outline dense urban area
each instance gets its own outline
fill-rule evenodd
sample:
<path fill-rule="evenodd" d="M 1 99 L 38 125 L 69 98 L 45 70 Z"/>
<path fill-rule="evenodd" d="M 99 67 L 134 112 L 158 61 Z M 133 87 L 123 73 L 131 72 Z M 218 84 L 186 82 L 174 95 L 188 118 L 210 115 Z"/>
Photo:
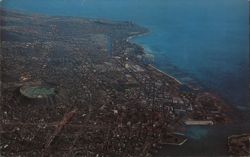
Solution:
<path fill-rule="evenodd" d="M 169 75 L 153 67 L 154 57 L 144 52 L 143 48 L 129 41 L 129 38 L 147 33 L 147 29 L 130 22 L 118 22 L 103 20 L 66 17 L 54 17 L 35 15 L 29 15 L 8 11 L 1 9 L 1 122 L 1 142 L 0 151 L 3 156 L 84 156 L 102 157 L 107 156 L 132 157 L 153 156 L 164 145 L 182 145 L 188 140 L 185 136 L 185 125 L 213 125 L 230 123 L 231 119 L 226 115 L 230 110 L 224 102 L 214 95 L 183 84 Z M 240 142 L 229 138 L 230 145 Z M 230 147 L 230 151 L 235 152 L 239 149 Z M 248 149 L 249 147 L 249 135 L 248 137 Z"/>

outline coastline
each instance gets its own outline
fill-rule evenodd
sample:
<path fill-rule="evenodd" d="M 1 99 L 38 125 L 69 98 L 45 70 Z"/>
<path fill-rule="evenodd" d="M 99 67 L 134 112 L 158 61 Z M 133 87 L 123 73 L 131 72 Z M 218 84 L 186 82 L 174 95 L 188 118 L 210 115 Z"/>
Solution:
<path fill-rule="evenodd" d="M 210 133 L 205 136 L 207 137 L 204 137 L 198 140 L 198 142 L 197 141 L 197 140 L 191 138 L 191 141 L 192 142 L 186 143 L 187 139 L 181 144 L 182 146 L 185 142 L 187 146 L 184 146 L 180 151 L 180 152 L 185 151 L 189 146 L 190 148 L 190 143 L 194 145 L 195 146 L 199 142 L 207 138 L 211 138 L 212 139 L 211 142 L 216 137 L 215 132 L 215 131 L 219 131 L 220 129 L 225 127 L 227 128 L 231 126 L 234 126 L 234 124 L 228 124 L 220 125 L 216 124 L 212 126 L 212 127 L 206 124 L 201 127 L 205 127 L 205 129 L 210 131 Z M 235 112 L 235 110 L 233 111 L 229 109 L 234 105 L 229 104 L 231 103 L 226 103 L 222 98 L 213 92 L 209 91 L 204 91 L 202 92 L 209 93 L 210 96 L 217 100 L 219 100 L 223 102 L 223 108 L 228 111 L 229 111 L 229 115 L 233 113 L 231 112 Z M 151 64 L 148 65 L 148 66 L 164 75 L 178 83 L 179 85 L 183 85 L 184 83 L 180 81 L 176 78 L 158 68 Z M 146 32 L 146 33 L 139 34 L 137 35 L 133 35 L 127 38 L 127 42 L 133 43 L 142 48 L 144 54 L 146 53 L 144 48 L 143 45 L 141 45 L 135 42 L 131 41 L 133 39 L 137 37 L 140 37 L 148 34 L 150 32 Z M 222 143 L 225 142 L 224 140 L 227 136 L 232 135 L 233 131 L 234 129 L 235 131 L 235 127 L 233 127 L 233 129 L 227 132 L 223 132 L 227 134 L 223 135 L 225 136 L 220 139 Z M 221 155 L 228 155 L 228 153 L 226 149 L 221 152 L 218 153 L 219 154 L 221 153 Z M 169 154 L 164 151 L 166 150 L 165 149 L 170 147 L 171 146 L 167 146 L 160 151 L 160 152 L 164 152 L 163 154 Z M 192 126 L 188 126 L 189 128 L 198 127 L 195 125 L 190 125 Z M 225 145 L 218 142 L 219 144 L 219 146 L 225 146 Z M 160 153 L 155 156 L 161 156 L 162 153 Z M 231 121 L 230 121 L 229 123 L 236 123 Z M 209 142 L 209 144 L 207 144 L 208 146 L 212 143 Z M 195 89 L 191 86 L 188 87 L 190 87 L 193 89 Z M 190 137 L 187 138 L 189 139 L 190 139 Z M 209 128 L 206 128 L 207 126 Z M 171 154 L 170 152 L 169 156 Z"/>
<path fill-rule="evenodd" d="M 151 64 L 149 66 L 154 69 L 163 74 L 177 82 L 179 85 L 183 85 L 183 83 L 173 76 L 159 69 Z"/>
<path fill-rule="evenodd" d="M 133 35 L 129 36 L 126 40 L 128 42 L 133 43 L 135 42 L 130 41 L 134 38 L 144 36 L 150 33 L 150 32 L 148 29 L 147 32 L 145 32 Z M 144 47 L 140 45 L 136 43 L 134 43 L 141 47 L 143 48 Z"/>
<path fill-rule="evenodd" d="M 151 64 L 149 64 L 150 67 L 166 76 L 172 79 L 178 83 L 179 85 L 183 85 L 183 83 L 173 76 L 168 73 L 163 71 Z M 134 38 L 144 36 L 150 33 L 150 31 L 147 32 L 135 35 L 133 35 L 129 36 L 126 40 L 128 42 L 133 43 L 142 48 L 143 49 L 143 53 L 146 54 L 145 49 L 143 46 L 137 43 L 130 41 Z"/>
<path fill-rule="evenodd" d="M 160 74 L 164 74 L 165 75 L 160 75 L 160 77 L 168 76 L 167 77 L 167 79 L 168 77 L 171 82 L 173 81 L 170 80 L 174 80 L 173 82 L 175 82 L 175 81 L 181 85 L 182 84 L 179 80 L 163 71 L 157 68 L 153 65 L 150 64 L 147 66 L 145 66 L 146 71 L 147 70 L 152 71 L 152 72 L 156 73 L 156 71 L 162 73 Z M 129 40 L 133 39 L 135 37 L 142 36 L 148 33 L 148 32 L 144 33 L 136 33 L 127 38 L 127 41 L 130 42 Z M 139 51 L 142 53 L 142 54 L 147 52 L 144 51 L 144 50 L 143 46 L 139 45 L 141 44 L 134 43 L 135 46 L 142 47 L 142 50 Z M 134 61 L 138 63 L 140 61 Z M 150 70 L 149 68 L 147 69 L 147 67 L 148 67 L 150 66 Z M 115 111 L 114 114 L 117 114 Z M 115 78 L 111 78 L 112 80 Z M 210 94 L 213 95 L 213 93 Z M 133 43 L 132 41 L 131 43 Z M 59 68 L 58 70 L 60 70 Z M 158 72 L 157 74 L 159 74 Z M 83 113 L 85 113 L 84 111 Z M 123 39 L 124 41 L 124 38 Z M 112 111 L 113 113 L 113 110 Z"/>
<path fill-rule="evenodd" d="M 206 93 L 208 93 L 213 97 L 218 100 L 222 101 L 224 105 L 225 108 L 227 108 L 227 110 L 231 109 L 229 114 L 241 112 L 241 110 L 236 107 L 231 103 L 225 100 L 223 96 L 219 94 L 215 91 L 214 91 L 209 88 L 202 87 L 202 90 L 200 90 L 199 86 L 198 88 L 194 87 L 190 84 L 187 84 L 182 82 L 175 77 L 170 74 L 169 73 L 162 70 L 158 68 L 154 65 L 153 64 L 149 64 L 150 67 L 164 75 L 178 83 L 180 85 L 188 85 L 188 87 L 194 90 L 202 91 Z M 127 38 L 126 41 L 135 44 L 143 49 L 143 53 L 146 54 L 145 49 L 143 46 L 138 43 L 131 41 L 133 39 L 139 37 L 144 36 L 150 33 L 150 30 L 149 30 L 146 32 L 135 35 L 132 35 Z M 232 119 L 235 119 L 234 115 Z"/>

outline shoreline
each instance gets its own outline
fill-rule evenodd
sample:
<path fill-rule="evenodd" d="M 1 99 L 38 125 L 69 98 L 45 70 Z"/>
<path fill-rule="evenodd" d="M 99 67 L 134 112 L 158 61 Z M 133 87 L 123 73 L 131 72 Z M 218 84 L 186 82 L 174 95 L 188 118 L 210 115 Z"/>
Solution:
<path fill-rule="evenodd" d="M 216 92 L 207 91 L 201 90 L 206 93 L 207 93 L 217 100 L 219 100 L 223 102 L 224 106 L 224 109 L 225 107 L 227 111 L 229 108 L 233 109 L 228 111 L 230 111 L 230 114 L 229 115 L 236 112 L 238 113 L 239 111 L 240 110 L 236 108 L 230 103 L 224 101 L 226 100 L 222 99 L 222 96 L 215 94 Z M 156 65 L 150 64 L 148 66 L 159 72 L 169 78 L 173 80 L 179 84 L 179 85 L 183 85 L 186 84 L 180 81 L 176 78 L 168 73 L 156 67 L 154 66 Z M 146 53 L 145 50 L 144 46 L 138 43 L 131 41 L 133 39 L 137 37 L 140 37 L 148 34 L 151 32 L 147 32 L 145 33 L 138 34 L 136 35 L 132 35 L 128 37 L 126 41 L 131 43 L 135 44 L 143 49 L 143 53 L 145 54 Z M 197 125 L 190 125 L 191 127 L 194 126 L 194 127 Z M 191 87 L 192 89 L 196 89 L 191 86 L 188 87 Z M 213 125 L 216 126 L 218 126 L 218 124 Z M 206 126 L 210 126 L 208 125 L 203 125 Z M 198 90 L 200 91 L 199 88 Z M 233 123 L 235 123 L 234 121 Z M 209 136 L 208 134 L 207 136 Z"/>
<path fill-rule="evenodd" d="M 237 114 L 237 113 L 241 112 L 245 112 L 244 110 L 240 109 L 237 105 L 233 105 L 233 103 L 226 99 L 225 100 L 225 96 L 222 95 L 212 89 L 201 84 L 197 84 L 200 86 L 197 88 L 196 88 L 191 85 L 187 83 L 185 83 L 179 80 L 178 79 L 167 72 L 164 71 L 156 67 L 155 65 L 150 64 L 147 66 L 149 66 L 159 72 L 168 77 L 176 82 L 180 85 L 186 85 L 190 88 L 194 90 L 202 91 L 207 93 L 210 93 L 212 96 L 221 101 L 225 104 L 227 108 L 231 108 L 233 110 L 230 113 L 232 112 Z M 150 30 L 147 31 L 149 32 L 141 33 L 136 35 L 132 35 L 127 38 L 126 41 L 135 44 L 143 49 L 143 53 L 146 54 L 144 46 L 138 43 L 131 41 L 133 39 L 137 37 L 145 36 L 146 35 L 150 33 Z M 250 110 L 249 108 L 245 108 L 248 110 Z M 202 90 L 201 89 L 202 87 Z"/>
<path fill-rule="evenodd" d="M 143 48 L 144 50 L 143 46 L 140 45 L 131 41 L 133 38 L 144 36 L 150 33 L 149 29 L 147 32 L 137 34 L 129 36 L 130 37 L 127 37 L 126 41 L 132 43 L 133 43 Z"/>
<path fill-rule="evenodd" d="M 163 74 L 177 82 L 179 85 L 183 85 L 183 83 L 173 76 L 159 69 L 151 64 L 149 64 L 150 67 Z"/>
<path fill-rule="evenodd" d="M 185 84 L 180 81 L 175 77 L 166 72 L 165 72 L 151 64 L 147 65 L 149 66 L 155 70 L 168 77 L 172 79 L 178 83 L 180 85 L 182 85 Z M 145 49 L 142 45 L 139 44 L 131 41 L 133 38 L 144 36 L 150 33 L 150 31 L 147 32 L 135 35 L 133 35 L 129 36 L 126 40 L 128 42 L 133 43 L 142 48 L 143 49 L 143 53 L 146 54 Z"/>
<path fill-rule="evenodd" d="M 174 85 L 178 84 L 182 85 L 182 81 L 181 83 L 179 80 L 172 76 L 162 70 L 158 69 L 158 68 L 151 64 L 146 65 L 148 66 L 143 66 L 143 69 L 144 67 L 146 71 L 148 71 L 154 75 L 155 73 L 157 77 L 158 76 L 156 79 L 159 80 L 163 78 L 165 79 L 169 79 L 170 82 Z M 150 32 L 144 31 L 140 33 L 140 31 L 136 31 L 136 32 L 130 34 L 132 35 L 127 38 L 127 43 L 132 43 L 134 44 L 134 47 L 139 48 L 143 48 L 138 51 L 141 54 L 146 54 L 144 47 L 139 44 L 132 42 L 132 41 L 130 42 L 130 40 L 136 37 L 143 36 Z M 78 89 L 76 91 L 77 93 L 82 90 L 83 91 L 87 88 L 79 88 L 72 86 L 73 87 L 72 94 L 74 91 L 75 93 L 74 88 Z M 78 80 L 83 80 L 81 79 L 85 77 L 80 76 L 80 77 L 77 76 L 76 80 L 73 80 L 80 83 L 82 82 Z M 107 95 L 108 96 L 111 98 L 115 95 L 111 95 L 109 91 L 107 89 L 107 92 L 103 90 Z M 134 104 L 134 99 L 136 92 L 135 94 L 133 93 L 131 97 L 132 99 L 131 104 Z M 63 69 L 58 66 L 58 71 L 64 73 L 64 69 Z M 115 116 L 118 112 L 119 111 L 115 109 L 114 111 L 112 108 L 111 112 L 114 112 Z M 135 59 L 133 60 L 134 62 L 132 63 L 140 63 L 140 60 Z M 66 71 L 69 73 L 69 77 L 72 73 L 72 76 L 75 76 L 75 72 L 73 73 L 70 72 L 72 71 Z M 104 103 L 110 104 L 110 102 L 109 100 L 106 102 L 104 101 L 99 104 L 106 104 Z M 85 97 L 81 96 L 77 97 L 76 98 L 80 100 Z M 79 72 L 85 72 L 85 70 L 79 69 Z M 84 109 L 81 114 L 85 114 L 86 112 Z M 92 73 L 92 66 L 90 66 L 89 71 L 91 70 Z M 108 79 L 107 83 L 114 83 L 110 81 Z M 112 77 L 109 79 L 113 81 L 114 78 Z M 59 76 L 57 76 L 53 79 L 56 80 L 57 77 L 61 77 Z M 126 38 L 127 37 L 123 38 L 123 43 Z M 132 54 L 131 56 L 132 59 L 134 55 L 135 56 L 137 56 Z M 120 76 L 124 76 L 122 72 Z M 78 51 L 79 54 L 83 52 L 79 51 Z M 119 80 L 116 82 L 120 83 L 120 80 L 116 79 Z M 52 72 L 50 71 L 47 73 L 49 74 Z M 100 106 L 95 107 L 98 109 Z M 98 110 L 99 113 L 103 112 Z M 85 57 L 80 55 L 79 57 Z M 84 78 L 87 80 L 90 78 Z M 88 85 L 89 83 L 90 82 L 85 83 Z M 101 120 L 101 121 L 103 125 L 102 118 Z M 61 84 L 65 82 L 60 82 Z M 142 102 L 146 99 L 141 99 L 143 100 Z M 133 72 L 136 74 L 136 71 Z M 60 79 L 61 78 L 57 79 L 59 81 Z M 85 67 L 85 63 L 83 66 Z M 86 71 L 88 72 L 88 68 Z M 93 81 L 95 84 L 97 83 Z M 133 116 L 128 115 L 131 117 Z M 71 38 L 68 39 L 71 40 Z M 78 44 L 81 45 L 81 43 Z M 70 68 L 67 69 L 70 70 Z M 96 75 L 94 74 L 93 74 L 94 76 Z M 105 89 L 107 88 L 105 87 L 104 87 Z M 96 125 L 96 124 L 97 123 L 93 124 Z M 71 79 L 70 81 L 72 82 Z M 114 87 L 116 86 L 111 86 Z M 147 98 L 149 97 L 144 97 Z M 118 103 L 117 106 L 119 105 Z M 55 110 L 56 111 L 57 107 Z M 70 50 L 69 52 L 71 52 Z M 73 57 L 72 59 L 74 59 Z M 115 63 L 114 65 L 116 65 Z M 42 74 L 41 76 L 43 76 Z M 52 74 L 51 76 L 53 76 Z M 80 87 L 82 87 L 81 85 Z M 62 96 L 64 96 L 63 94 Z M 105 98 L 104 96 L 103 98 Z M 129 105 L 128 107 L 130 107 Z M 104 111 L 103 113 L 105 113 Z M 152 120 L 151 118 L 150 120 Z M 78 63 L 77 64 L 78 66 Z M 110 99 L 111 100 L 113 99 Z M 128 111 L 129 113 L 129 110 Z M 112 125 L 111 126 L 112 128 Z M 115 128 L 115 125 L 114 126 Z"/>

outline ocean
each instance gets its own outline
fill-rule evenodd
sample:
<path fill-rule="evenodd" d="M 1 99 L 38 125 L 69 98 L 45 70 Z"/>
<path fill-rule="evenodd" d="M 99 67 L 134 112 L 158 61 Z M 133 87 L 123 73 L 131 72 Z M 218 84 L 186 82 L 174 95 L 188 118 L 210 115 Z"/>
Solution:
<path fill-rule="evenodd" d="M 36 13 L 50 15 L 71 16 L 106 19 L 121 21 L 131 21 L 136 23 L 149 29 L 151 31 L 146 35 L 133 39 L 133 41 L 143 46 L 148 53 L 152 53 L 155 57 L 155 66 L 161 70 L 175 77 L 184 83 L 197 85 L 221 97 L 232 106 L 247 114 L 250 113 L 249 95 L 248 91 L 249 73 L 249 6 L 247 0 L 147 0 L 42 0 L 38 1 L 30 0 L 4 0 L 0 3 L 2 7 L 30 13 Z M 162 154 L 169 154 L 178 152 L 181 156 L 187 152 L 192 152 L 188 155 L 195 155 L 200 153 L 204 153 L 212 155 L 225 155 L 226 150 L 224 146 L 225 142 L 226 134 L 237 133 L 241 131 L 249 130 L 245 123 L 241 126 L 237 125 L 226 127 L 228 131 L 221 131 L 221 127 L 217 128 L 207 128 L 193 127 L 188 130 L 187 133 L 191 140 L 184 146 L 176 151 L 176 148 L 171 148 L 171 151 L 163 151 Z M 208 147 L 207 151 L 197 151 L 196 147 L 200 149 Z"/>

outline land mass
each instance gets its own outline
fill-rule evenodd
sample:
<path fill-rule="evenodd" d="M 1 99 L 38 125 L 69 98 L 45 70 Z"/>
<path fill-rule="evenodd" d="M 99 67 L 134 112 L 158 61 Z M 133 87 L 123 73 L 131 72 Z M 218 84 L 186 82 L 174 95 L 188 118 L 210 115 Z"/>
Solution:
<path fill-rule="evenodd" d="M 240 135 L 233 135 L 229 137 L 228 138 L 228 146 L 230 154 L 234 155 L 235 156 L 249 156 L 250 154 L 250 134 L 242 134 Z"/>
<path fill-rule="evenodd" d="M 128 38 L 147 33 L 147 29 L 130 22 L 116 22 L 112 21 L 69 17 L 55 17 L 36 15 L 30 15 L 1 9 L 1 122 L 1 155 L 6 156 L 91 156 L 95 157 L 108 156 L 150 156 L 154 154 L 165 144 L 181 145 L 187 140 L 184 131 L 185 125 L 206 125 L 223 124 L 230 121 L 227 115 L 228 109 L 223 101 L 209 93 L 193 89 L 181 83 L 174 78 L 153 67 L 153 57 L 145 53 L 142 47 L 133 43 L 129 42 Z"/>

